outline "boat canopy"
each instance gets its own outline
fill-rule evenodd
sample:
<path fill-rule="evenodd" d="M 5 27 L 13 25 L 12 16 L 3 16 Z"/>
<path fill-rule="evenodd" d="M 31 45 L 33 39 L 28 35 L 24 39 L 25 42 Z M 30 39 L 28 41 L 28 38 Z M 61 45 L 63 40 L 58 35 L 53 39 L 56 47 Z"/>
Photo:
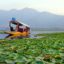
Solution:
<path fill-rule="evenodd" d="M 19 24 L 19 26 L 25 26 L 29 27 L 30 26 L 24 23 L 19 21 L 15 21 L 11 20 L 9 24 L 9 25 L 14 24 L 16 25 Z"/>

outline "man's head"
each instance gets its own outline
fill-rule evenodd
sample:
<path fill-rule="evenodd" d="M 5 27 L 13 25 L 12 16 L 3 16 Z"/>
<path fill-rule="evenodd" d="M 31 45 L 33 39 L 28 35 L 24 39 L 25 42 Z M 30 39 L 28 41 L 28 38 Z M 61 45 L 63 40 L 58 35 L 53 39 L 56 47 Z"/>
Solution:
<path fill-rule="evenodd" d="M 15 21 L 16 21 L 16 18 L 12 17 L 12 20 Z"/>

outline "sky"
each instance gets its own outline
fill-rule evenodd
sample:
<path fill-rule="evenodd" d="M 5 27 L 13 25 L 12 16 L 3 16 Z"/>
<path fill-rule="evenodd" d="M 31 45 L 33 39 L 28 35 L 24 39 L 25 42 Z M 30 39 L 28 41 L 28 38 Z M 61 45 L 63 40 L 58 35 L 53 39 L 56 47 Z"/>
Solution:
<path fill-rule="evenodd" d="M 0 0 L 0 10 L 7 10 L 16 9 L 20 10 L 18 9 L 28 8 L 32 8 L 36 10 L 41 12 L 45 11 L 50 12 L 55 14 L 64 15 L 64 0 Z"/>

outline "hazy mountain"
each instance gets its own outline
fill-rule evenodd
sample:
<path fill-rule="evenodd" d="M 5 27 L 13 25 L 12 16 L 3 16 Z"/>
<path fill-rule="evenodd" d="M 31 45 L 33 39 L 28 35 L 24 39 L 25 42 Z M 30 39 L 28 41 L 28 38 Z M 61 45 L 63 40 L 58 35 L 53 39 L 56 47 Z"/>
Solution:
<path fill-rule="evenodd" d="M 48 12 L 39 12 L 33 9 L 29 8 L 25 8 L 21 10 L 15 10 L 15 9 L 8 11 L 0 10 L 0 27 L 1 25 L 8 26 L 9 20 L 11 20 L 12 17 L 16 17 L 18 21 L 19 19 L 20 21 L 25 23 L 29 25 L 34 28 L 56 28 L 56 29 L 60 28 L 61 29 L 62 28 L 63 30 L 64 26 L 64 16 L 58 15 L 53 14 Z"/>

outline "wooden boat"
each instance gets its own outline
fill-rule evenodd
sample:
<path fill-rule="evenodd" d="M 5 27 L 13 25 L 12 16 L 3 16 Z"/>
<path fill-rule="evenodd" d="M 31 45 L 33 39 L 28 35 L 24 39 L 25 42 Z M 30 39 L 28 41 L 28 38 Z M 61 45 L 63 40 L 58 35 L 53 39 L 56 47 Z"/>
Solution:
<path fill-rule="evenodd" d="M 20 38 L 29 37 L 30 33 L 30 28 L 27 24 L 21 23 L 15 20 L 11 20 L 9 23 L 10 31 L 5 32 L 8 34 L 10 34 L 5 38 Z M 13 24 L 13 25 L 12 26 L 12 24 Z"/>

